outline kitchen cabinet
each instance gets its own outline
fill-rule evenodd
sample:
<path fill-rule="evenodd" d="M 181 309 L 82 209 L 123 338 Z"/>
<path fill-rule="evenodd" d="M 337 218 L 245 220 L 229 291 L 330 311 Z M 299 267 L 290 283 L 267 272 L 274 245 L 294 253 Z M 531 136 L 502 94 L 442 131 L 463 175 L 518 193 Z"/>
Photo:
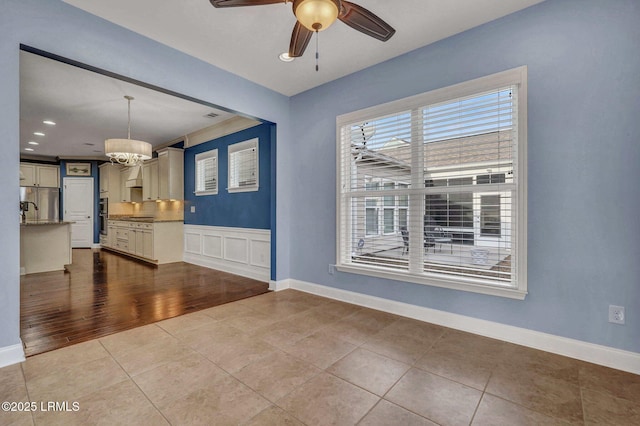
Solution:
<path fill-rule="evenodd" d="M 182 149 L 174 148 L 165 148 L 158 151 L 158 183 L 159 199 L 166 200 L 184 200 L 184 153 Z"/>
<path fill-rule="evenodd" d="M 154 159 L 144 163 L 142 167 L 143 180 L 142 197 L 142 201 L 154 201 L 160 199 L 159 195 L 159 191 L 158 160 Z"/>
<path fill-rule="evenodd" d="M 129 253 L 141 257 L 152 259 L 154 258 L 153 241 L 153 223 L 129 223 Z"/>
<path fill-rule="evenodd" d="M 129 229 L 125 226 L 115 226 L 115 243 L 114 248 L 125 252 L 129 252 Z"/>
<path fill-rule="evenodd" d="M 120 198 L 119 202 L 142 202 L 142 193 L 140 188 L 127 187 L 126 183 L 128 179 L 131 172 L 130 168 L 124 167 L 119 171 L 120 193 Z"/>
<path fill-rule="evenodd" d="M 111 202 L 116 203 L 121 202 L 120 194 L 121 190 L 120 177 L 120 171 L 121 167 L 110 163 L 106 163 L 99 166 L 100 192 L 100 198 L 106 198 Z"/>
<path fill-rule="evenodd" d="M 20 171 L 23 178 L 20 182 L 20 186 L 54 187 L 59 187 L 59 166 L 53 165 L 43 165 L 28 163 L 20 163 Z"/>
<path fill-rule="evenodd" d="M 182 261 L 183 257 L 183 222 L 178 221 L 156 222 L 145 222 L 133 220 L 113 220 L 109 219 L 107 243 L 104 248 L 117 251 L 151 263 L 158 264 Z"/>

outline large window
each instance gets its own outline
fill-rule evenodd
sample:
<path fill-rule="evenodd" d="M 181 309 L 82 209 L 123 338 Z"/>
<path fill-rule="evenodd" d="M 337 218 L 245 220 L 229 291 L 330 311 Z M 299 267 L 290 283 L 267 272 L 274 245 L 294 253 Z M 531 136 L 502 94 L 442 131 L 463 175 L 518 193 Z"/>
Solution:
<path fill-rule="evenodd" d="M 337 267 L 344 271 L 516 298 L 525 298 L 526 288 L 526 66 L 338 117 L 338 214 L 337 235 L 339 243 Z"/>

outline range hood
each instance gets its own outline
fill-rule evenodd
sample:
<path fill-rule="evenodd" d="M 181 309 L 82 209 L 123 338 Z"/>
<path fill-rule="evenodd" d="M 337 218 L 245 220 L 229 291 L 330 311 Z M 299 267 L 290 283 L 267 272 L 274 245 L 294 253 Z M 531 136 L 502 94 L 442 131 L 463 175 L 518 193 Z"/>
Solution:
<path fill-rule="evenodd" d="M 125 184 L 126 187 L 131 188 L 142 188 L 142 167 L 139 165 L 133 167 L 132 165 L 130 173 Z"/>

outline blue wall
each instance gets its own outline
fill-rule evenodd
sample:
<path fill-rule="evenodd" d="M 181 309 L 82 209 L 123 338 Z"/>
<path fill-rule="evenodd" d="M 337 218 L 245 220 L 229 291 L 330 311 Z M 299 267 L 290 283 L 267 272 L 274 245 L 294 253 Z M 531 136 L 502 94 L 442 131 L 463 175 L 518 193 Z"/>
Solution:
<path fill-rule="evenodd" d="M 272 194 L 271 181 L 271 124 L 263 124 L 207 142 L 185 150 L 184 159 L 185 210 L 184 215 L 186 224 L 249 228 L 260 229 L 271 229 L 271 198 Z M 228 146 L 232 144 L 247 140 L 259 137 L 259 190 L 254 192 L 228 193 Z M 219 188 L 217 195 L 195 196 L 195 154 L 218 148 L 218 178 Z M 192 206 L 196 207 L 195 213 L 189 212 Z"/>
<path fill-rule="evenodd" d="M 296 212 L 291 219 L 291 274 L 292 278 L 613 347 L 640 353 L 640 194 L 638 190 L 640 172 L 640 3 L 636 0 L 550 0 L 293 97 L 290 105 L 294 140 L 305 140 L 292 146 L 296 181 L 291 199 Z M 528 296 L 522 301 L 343 273 L 329 275 L 327 265 L 335 263 L 335 187 L 335 120 L 338 115 L 520 66 L 528 65 L 528 185 Z M 608 304 L 626 305 L 627 323 L 624 327 L 608 323 Z"/>

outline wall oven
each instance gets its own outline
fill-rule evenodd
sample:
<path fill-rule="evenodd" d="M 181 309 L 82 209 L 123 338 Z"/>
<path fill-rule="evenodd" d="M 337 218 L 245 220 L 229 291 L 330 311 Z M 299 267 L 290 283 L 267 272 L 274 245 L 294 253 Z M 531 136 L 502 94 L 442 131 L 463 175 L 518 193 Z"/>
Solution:
<path fill-rule="evenodd" d="M 106 235 L 107 233 L 108 205 L 108 198 L 101 198 L 99 204 L 99 213 L 100 235 Z"/>

